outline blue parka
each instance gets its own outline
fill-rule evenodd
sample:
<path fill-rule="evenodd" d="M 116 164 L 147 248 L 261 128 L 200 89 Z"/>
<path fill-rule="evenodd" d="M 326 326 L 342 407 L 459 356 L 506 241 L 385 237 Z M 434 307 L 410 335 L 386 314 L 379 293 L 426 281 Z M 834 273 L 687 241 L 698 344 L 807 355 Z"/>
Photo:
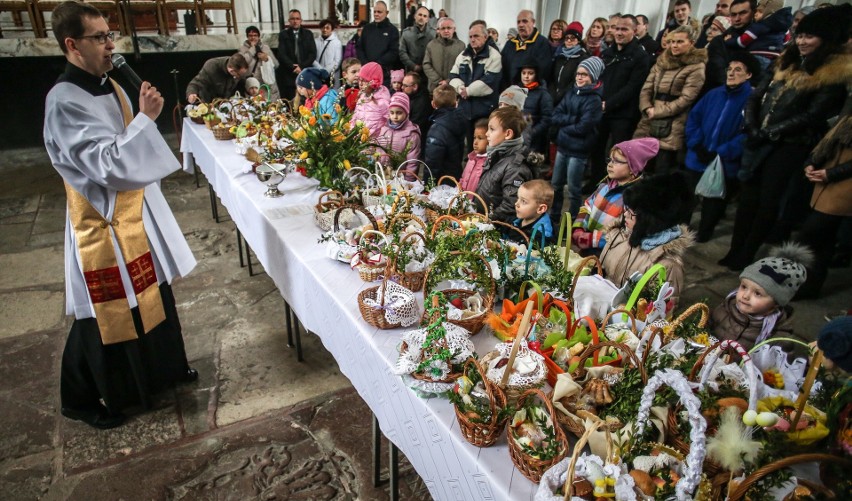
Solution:
<path fill-rule="evenodd" d="M 686 144 L 688 149 L 685 161 L 687 169 L 703 172 L 707 166 L 699 161 L 695 149 L 702 144 L 706 149 L 719 155 L 725 170 L 726 177 L 734 178 L 739 170 L 745 136 L 743 111 L 747 101 L 752 92 L 752 85 L 747 81 L 737 87 L 730 89 L 725 85 L 713 89 L 697 102 L 688 114 L 685 131 Z"/>

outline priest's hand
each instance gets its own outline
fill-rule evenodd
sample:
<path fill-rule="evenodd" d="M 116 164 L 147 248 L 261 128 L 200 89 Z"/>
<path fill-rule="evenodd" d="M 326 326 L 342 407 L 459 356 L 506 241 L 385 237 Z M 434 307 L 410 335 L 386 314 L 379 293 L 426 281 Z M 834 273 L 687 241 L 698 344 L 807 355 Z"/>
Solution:
<path fill-rule="evenodd" d="M 164 100 L 159 91 L 148 82 L 147 81 L 142 83 L 140 91 L 139 104 L 140 111 L 148 116 L 151 120 L 155 120 L 161 112 L 164 105 Z"/>

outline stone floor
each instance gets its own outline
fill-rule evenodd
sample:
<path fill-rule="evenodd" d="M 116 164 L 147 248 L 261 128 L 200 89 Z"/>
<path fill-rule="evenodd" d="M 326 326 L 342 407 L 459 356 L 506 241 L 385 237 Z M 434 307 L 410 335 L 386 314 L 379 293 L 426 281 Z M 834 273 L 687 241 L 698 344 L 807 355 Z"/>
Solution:
<path fill-rule="evenodd" d="M 200 264 L 187 278 L 174 282 L 189 358 L 202 375 L 197 383 L 160 395 L 154 411 L 132 416 L 122 428 L 101 432 L 59 416 L 58 379 L 60 356 L 70 321 L 64 316 L 63 243 L 65 200 L 62 184 L 42 149 L 6 151 L 0 156 L 0 409 L 0 499 L 388 499 L 387 489 L 371 486 L 370 413 L 316 337 L 303 335 L 305 362 L 298 363 L 283 331 L 283 301 L 265 273 L 251 277 L 239 265 L 234 224 L 212 222 L 206 186 L 196 188 L 193 177 L 179 172 L 162 181 L 163 190 Z M 684 304 L 704 299 L 714 306 L 737 282 L 736 275 L 714 264 L 727 248 L 731 223 L 722 223 L 716 239 L 689 251 Z M 797 331 L 812 338 L 824 322 L 823 317 L 849 307 L 852 268 L 833 270 L 822 299 L 797 303 L 794 320 Z M 417 474 L 407 467 L 400 490 L 403 500 L 430 498 Z"/>

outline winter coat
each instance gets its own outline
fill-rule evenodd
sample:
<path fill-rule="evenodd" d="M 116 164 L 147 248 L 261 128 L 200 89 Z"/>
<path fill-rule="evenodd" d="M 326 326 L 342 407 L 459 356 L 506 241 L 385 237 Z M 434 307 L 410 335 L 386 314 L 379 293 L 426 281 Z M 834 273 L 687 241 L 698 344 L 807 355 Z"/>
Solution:
<path fill-rule="evenodd" d="M 745 111 L 745 125 L 747 130 L 755 131 L 759 129 L 771 140 L 805 145 L 811 148 L 816 145 L 828 129 L 826 121 L 840 110 L 846 97 L 846 84 L 852 80 L 852 53 L 847 51 L 831 55 L 811 75 L 798 65 L 791 65 L 784 69 L 776 64 L 774 74 L 755 89 L 747 103 Z"/>
<path fill-rule="evenodd" d="M 661 150 L 678 151 L 683 148 L 684 142 L 685 125 L 690 108 L 697 100 L 705 79 L 705 63 L 707 58 L 705 49 L 693 49 L 675 58 L 668 49 L 660 55 L 657 62 L 651 70 L 641 91 L 639 101 L 639 107 L 643 114 L 633 138 L 649 137 L 650 119 L 643 113 L 648 108 L 653 107 L 655 119 L 672 119 L 671 131 L 667 137 L 659 138 Z"/>
<path fill-rule="evenodd" d="M 262 85 L 264 83 L 270 86 L 270 96 L 271 100 L 276 100 L 280 98 L 278 88 L 276 82 L 265 82 L 262 77 L 261 62 L 257 57 L 257 47 L 251 45 L 247 40 L 239 47 L 239 52 L 246 58 L 251 76 L 257 78 Z M 268 55 L 273 64 L 274 68 L 279 68 L 279 63 L 270 47 L 266 44 L 261 44 L 261 52 Z"/>
<path fill-rule="evenodd" d="M 377 62 L 383 67 L 385 87 L 390 85 L 390 78 L 389 73 L 391 69 L 396 69 L 399 65 L 399 31 L 387 18 L 380 23 L 370 22 L 362 29 L 362 34 L 356 45 L 358 59 L 364 64 L 368 62 Z"/>
<path fill-rule="evenodd" d="M 660 50 L 660 44 L 646 32 L 645 36 L 638 39 L 639 43 L 642 47 L 649 55 L 653 59 Z"/>
<path fill-rule="evenodd" d="M 357 52 L 357 43 L 360 37 L 356 33 L 350 39 L 344 47 L 343 49 L 342 60 L 353 57 L 356 58 L 358 57 Z"/>
<path fill-rule="evenodd" d="M 431 101 L 431 97 L 421 85 L 413 95 L 409 95 L 410 109 L 409 120 L 418 126 L 421 134 L 421 138 L 425 138 L 431 125 L 430 118 L 433 112 Z"/>
<path fill-rule="evenodd" d="M 430 129 L 423 145 L 424 161 L 429 167 L 433 176 L 437 179 L 445 175 L 449 175 L 458 179 L 461 174 L 461 164 L 467 123 L 459 108 L 439 108 L 432 113 Z"/>
<path fill-rule="evenodd" d="M 236 79 L 227 72 L 228 55 L 207 60 L 204 64 L 199 72 L 190 82 L 187 87 L 186 95 L 194 94 L 198 95 L 201 100 L 208 103 L 217 98 L 229 98 L 233 96 L 242 79 Z"/>
<path fill-rule="evenodd" d="M 617 44 L 603 51 L 601 56 L 606 66 L 600 78 L 604 86 L 605 120 L 616 119 L 638 120 L 640 114 L 639 109 L 639 95 L 648 73 L 652 59 L 644 50 L 635 38 L 619 51 Z"/>
<path fill-rule="evenodd" d="M 419 159 L 421 150 L 421 137 L 419 128 L 407 118 L 400 128 L 396 129 L 389 126 L 387 122 L 381 128 L 375 140 L 377 144 L 395 152 L 401 152 L 408 148 L 410 149 L 406 155 L 406 160 Z M 388 165 L 389 158 L 387 154 L 382 154 L 379 160 L 383 165 Z M 409 166 L 416 171 L 417 165 L 413 163 Z"/>
<path fill-rule="evenodd" d="M 326 40 L 321 36 L 316 39 L 316 48 L 317 58 L 313 66 L 319 68 L 325 69 L 331 77 L 333 86 L 337 87 L 340 81 L 338 72 L 342 61 L 342 44 L 336 33 L 332 32 Z"/>
<path fill-rule="evenodd" d="M 817 169 L 826 168 L 827 182 L 815 184 L 810 206 L 815 210 L 827 214 L 845 216 L 852 216 L 852 115 L 847 114 L 831 129 L 822 141 L 815 148 L 806 164 L 813 165 Z"/>
<path fill-rule="evenodd" d="M 750 350 L 754 345 L 761 332 L 763 324 L 763 319 L 750 316 L 739 311 L 736 305 L 736 294 L 726 298 L 712 311 L 710 321 L 710 330 L 712 335 L 720 340 L 734 340 L 740 343 L 746 350 Z M 791 317 L 793 312 L 792 308 L 788 306 L 781 310 L 781 315 L 776 321 L 774 328 L 770 337 L 794 337 Z M 782 343 L 782 348 L 789 352 L 792 348 L 792 344 Z"/>
<path fill-rule="evenodd" d="M 408 27 L 403 30 L 400 36 L 399 43 L 399 57 L 402 64 L 406 71 L 414 71 L 416 65 L 422 66 L 427 45 L 436 37 L 436 30 L 427 24 L 422 31 L 415 26 Z"/>
<path fill-rule="evenodd" d="M 702 173 L 708 166 L 701 162 L 695 151 L 697 147 L 702 146 L 708 151 L 719 154 L 727 178 L 735 178 L 739 170 L 745 136 L 743 125 L 743 110 L 752 90 L 751 84 L 747 81 L 733 89 L 723 86 L 716 88 L 700 99 L 688 114 L 685 132 L 687 151 L 685 162 L 688 169 Z"/>
<path fill-rule="evenodd" d="M 527 40 L 521 41 L 516 38 L 506 42 L 501 52 L 503 76 L 500 90 L 504 89 L 510 85 L 513 78 L 520 73 L 521 67 L 527 65 L 533 65 L 539 70 L 539 74 L 545 78 L 550 75 L 550 71 L 553 54 L 553 49 L 545 36 L 541 35 L 538 29 L 534 28 L 533 32 Z"/>
<path fill-rule="evenodd" d="M 525 144 L 534 151 L 542 153 L 547 152 L 547 135 L 551 120 L 554 105 L 551 97 L 547 90 L 540 85 L 528 90 L 527 97 L 524 103 L 523 114 L 528 124 L 523 133 Z"/>
<path fill-rule="evenodd" d="M 572 90 L 566 94 L 554 111 L 551 120 L 551 125 L 557 128 L 556 144 L 559 152 L 566 156 L 578 158 L 587 158 L 597 138 L 597 128 L 603 116 L 601 103 L 603 92 L 603 85 L 600 81 L 595 84 L 582 87 L 574 86 Z"/>
<path fill-rule="evenodd" d="M 313 33 L 308 29 L 302 26 L 298 31 L 299 57 L 297 61 L 295 47 L 296 40 L 294 30 L 288 27 L 281 31 L 278 38 L 278 57 L 280 64 L 279 70 L 276 75 L 278 81 L 279 87 L 294 88 L 297 74 L 292 71 L 296 64 L 302 69 L 312 66 L 317 57 L 316 46 Z"/>
<path fill-rule="evenodd" d="M 478 186 L 483 170 L 484 165 L 487 159 L 487 154 L 479 154 L 472 150 L 468 155 L 468 160 L 464 168 L 459 184 L 463 191 L 468 191 L 475 192 Z"/>
<path fill-rule="evenodd" d="M 437 86 L 440 81 L 445 80 L 449 81 L 451 71 L 459 54 L 465 49 L 465 44 L 460 40 L 456 38 L 452 38 L 448 40 L 441 37 L 437 37 L 429 42 L 426 47 L 422 65 L 424 73 L 428 80 L 428 91 L 431 93 Z"/>
<path fill-rule="evenodd" d="M 341 106 L 351 112 L 354 112 L 360 92 L 360 88 L 356 85 L 352 85 L 344 84 L 338 92 L 339 101 Z"/>
<path fill-rule="evenodd" d="M 305 106 L 310 109 L 316 108 L 317 115 L 330 115 L 330 122 L 336 121 L 338 117 L 335 106 L 338 102 L 338 95 L 336 90 L 324 85 L 317 92 L 313 99 L 306 99 Z"/>
<path fill-rule="evenodd" d="M 674 290 L 672 301 L 676 305 L 684 285 L 683 258 L 686 251 L 694 242 L 694 236 L 685 225 L 680 226 L 681 235 L 668 242 L 655 247 L 649 250 L 644 250 L 642 246 L 632 247 L 629 243 L 629 235 L 622 225 L 618 224 L 610 227 L 606 233 L 606 244 L 601 254 L 600 261 L 606 278 L 620 286 L 635 272 L 644 273 L 655 264 L 661 264 L 666 270 L 666 279 Z"/>
<path fill-rule="evenodd" d="M 523 226 L 520 218 L 515 218 L 511 224 L 523 232 L 530 241 L 530 246 L 537 245 L 542 246 L 550 245 L 553 241 L 553 228 L 549 212 L 541 215 L 538 219 L 531 224 Z M 533 238 L 532 231 L 537 231 L 534 240 Z"/>
<path fill-rule="evenodd" d="M 351 119 L 353 126 L 357 120 L 362 120 L 369 130 L 372 137 L 376 137 L 380 130 L 387 120 L 387 114 L 389 106 L 390 94 L 386 87 L 380 86 L 371 96 L 367 97 L 363 93 L 359 94 L 358 102 Z"/>
<path fill-rule="evenodd" d="M 603 181 L 592 195 L 586 199 L 571 228 L 580 229 L 591 233 L 591 248 L 602 249 L 606 244 L 606 229 L 615 223 L 622 215 L 624 211 L 623 193 L 625 189 L 641 177 L 620 185 L 610 187 L 608 178 Z"/>
<path fill-rule="evenodd" d="M 511 224 L 516 217 L 515 210 L 518 189 L 525 182 L 533 178 L 532 170 L 525 163 L 526 153 L 523 143 L 519 143 L 513 147 L 496 151 L 489 153 L 477 188 L 476 193 L 481 196 L 490 209 L 490 215 L 492 219 Z"/>
<path fill-rule="evenodd" d="M 784 49 L 785 36 L 793 20 L 792 7 L 784 7 L 774 12 L 769 16 L 748 26 L 744 33 L 738 37 L 731 37 L 725 41 L 726 47 L 735 49 L 740 48 L 747 49 L 752 55 L 767 57 L 774 60 Z"/>
<path fill-rule="evenodd" d="M 727 68 L 731 55 L 735 52 L 742 50 L 737 48 L 728 48 L 725 44 L 725 39 L 730 39 L 737 38 L 745 32 L 746 28 L 737 28 L 731 27 L 725 33 L 718 35 L 709 42 L 706 46 L 708 58 L 705 71 L 705 83 L 701 92 L 702 96 L 710 90 L 726 84 Z M 753 75 L 751 82 L 754 86 L 759 80 L 759 75 Z"/>
<path fill-rule="evenodd" d="M 499 97 L 499 88 L 502 65 L 500 53 L 489 45 L 485 45 L 479 53 L 474 54 L 473 50 L 469 45 L 457 57 L 449 76 L 450 80 L 449 84 L 458 92 L 460 88 L 467 87 L 468 98 L 459 100 L 459 108 L 462 112 L 466 120 L 470 121 L 489 116 L 491 112 L 497 105 Z"/>
<path fill-rule="evenodd" d="M 578 52 L 569 57 L 562 54 L 561 48 L 558 48 L 552 64 L 551 74 L 548 80 L 548 89 L 552 96 L 554 105 L 558 106 L 561 102 L 565 94 L 571 90 L 575 84 L 575 74 L 580 62 L 590 57 L 589 53 L 582 47 Z"/>

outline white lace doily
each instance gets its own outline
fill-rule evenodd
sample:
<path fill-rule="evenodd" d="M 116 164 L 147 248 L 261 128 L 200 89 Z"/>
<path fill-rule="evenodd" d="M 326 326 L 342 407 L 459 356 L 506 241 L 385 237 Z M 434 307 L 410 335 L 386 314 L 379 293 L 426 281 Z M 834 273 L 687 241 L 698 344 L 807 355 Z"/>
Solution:
<path fill-rule="evenodd" d="M 459 188 L 454 186 L 446 185 L 437 185 L 430 190 L 427 198 L 429 202 L 436 205 L 444 210 L 448 209 L 450 201 L 460 193 Z"/>
<path fill-rule="evenodd" d="M 512 370 L 509 376 L 507 386 L 525 387 L 538 385 L 546 378 L 547 370 L 543 356 L 529 349 L 525 339 L 521 339 Z M 496 356 L 492 352 L 485 356 L 489 358 L 486 373 L 488 379 L 496 383 L 501 382 L 508 364 L 498 368 L 497 364 L 501 359 L 510 357 L 512 343 L 500 343 L 495 346 Z"/>
<path fill-rule="evenodd" d="M 401 285 L 394 282 L 388 281 L 384 301 L 384 305 L 381 304 L 382 292 L 385 285 L 379 285 L 375 295 L 375 299 L 369 298 L 364 298 L 364 303 L 370 307 L 383 309 L 385 318 L 390 323 L 395 324 L 399 324 L 406 327 L 415 324 L 419 318 L 419 312 L 414 293 Z"/>
<path fill-rule="evenodd" d="M 404 332 L 402 339 L 406 345 L 406 350 L 400 349 L 399 357 L 393 371 L 397 375 L 411 374 L 417 371 L 418 367 L 423 360 L 423 351 L 422 346 L 429 333 L 425 327 Z M 446 333 L 444 338 L 451 353 L 450 364 L 463 364 L 474 352 L 475 348 L 470 338 L 469 332 L 461 327 L 444 321 L 442 325 Z M 449 365 L 445 367 L 440 367 L 442 376 L 436 379 L 443 379 L 450 371 Z"/>

